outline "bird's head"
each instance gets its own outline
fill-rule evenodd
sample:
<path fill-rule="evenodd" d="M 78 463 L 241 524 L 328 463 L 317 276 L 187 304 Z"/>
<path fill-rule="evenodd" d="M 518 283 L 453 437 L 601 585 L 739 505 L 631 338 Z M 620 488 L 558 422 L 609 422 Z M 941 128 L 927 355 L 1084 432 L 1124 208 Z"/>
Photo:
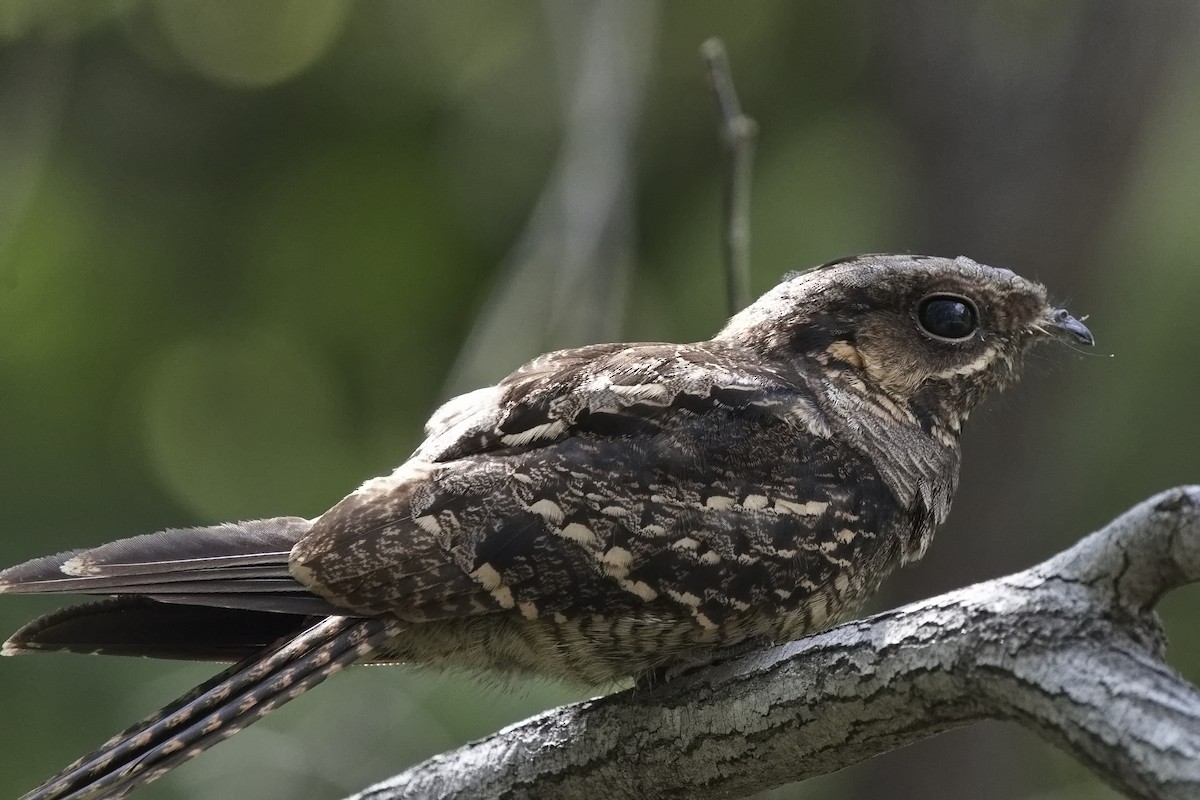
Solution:
<path fill-rule="evenodd" d="M 772 356 L 811 361 L 831 367 L 831 375 L 842 371 L 887 391 L 894 398 L 942 407 L 961 419 L 989 391 L 1002 388 L 1016 379 L 1024 352 L 1037 341 L 1050 338 L 1090 345 L 1094 342 L 1089 330 L 1065 310 L 1049 304 L 1045 288 L 1008 270 L 986 266 L 961 256 L 955 259 L 901 255 L 864 255 L 837 261 L 803 273 L 792 275 L 731 319 L 716 338 L 769 352 Z"/>

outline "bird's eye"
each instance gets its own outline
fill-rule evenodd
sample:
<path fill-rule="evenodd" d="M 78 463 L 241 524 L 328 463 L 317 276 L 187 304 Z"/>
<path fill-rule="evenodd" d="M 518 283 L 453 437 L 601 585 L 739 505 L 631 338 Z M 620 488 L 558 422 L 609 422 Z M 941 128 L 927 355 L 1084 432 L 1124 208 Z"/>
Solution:
<path fill-rule="evenodd" d="M 970 337 L 978 327 L 978 315 L 974 304 L 963 296 L 938 294 L 929 296 L 921 300 L 917 308 L 917 319 L 922 328 L 932 336 L 944 339 L 959 340 Z"/>

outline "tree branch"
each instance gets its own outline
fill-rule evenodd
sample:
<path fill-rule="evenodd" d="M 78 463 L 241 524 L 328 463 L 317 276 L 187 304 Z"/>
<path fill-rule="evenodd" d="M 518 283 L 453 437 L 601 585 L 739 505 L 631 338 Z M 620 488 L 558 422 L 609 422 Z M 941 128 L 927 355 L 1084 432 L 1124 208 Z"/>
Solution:
<path fill-rule="evenodd" d="M 1165 592 L 1200 578 L 1200 485 L 1171 490 L 1148 500 L 1068 550 L 1033 568 L 834 628 L 820 634 L 703 669 L 655 688 L 637 688 L 554 710 L 427 761 L 356 796 L 356 800 L 415 798 L 732 797 L 827 773 L 953 727 L 987 718 L 1015 720 L 1068 751 L 1116 788 L 1137 799 L 1200 797 L 1200 693 L 1161 661 L 1166 641 L 1151 607 Z"/>

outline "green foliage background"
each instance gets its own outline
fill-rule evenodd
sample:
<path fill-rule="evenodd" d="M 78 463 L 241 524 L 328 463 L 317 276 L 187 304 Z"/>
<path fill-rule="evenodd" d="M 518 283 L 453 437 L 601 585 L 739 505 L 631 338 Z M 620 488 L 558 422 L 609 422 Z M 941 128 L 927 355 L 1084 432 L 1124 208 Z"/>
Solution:
<path fill-rule="evenodd" d="M 476 316 L 483 310 L 557 157 L 562 118 L 549 22 L 553 3 L 169 0 L 96 2 L 0 1 L 0 564 L 163 527 L 283 514 L 317 515 L 364 479 L 394 468 L 414 446 Z M 708 337 L 725 316 L 717 243 L 719 164 L 710 104 L 695 49 L 710 34 L 726 38 L 744 103 L 763 125 L 754 201 L 755 288 L 767 288 L 785 271 L 853 252 L 919 249 L 930 222 L 914 198 L 922 177 L 913 142 L 882 96 L 870 57 L 888 33 L 875 3 L 779 2 L 739 4 L 667 2 L 659 7 L 636 151 L 636 252 L 621 338 L 689 340 Z M 1014 465 L 968 450 L 964 490 L 987 500 L 958 510 L 930 560 L 913 574 L 928 594 L 1043 558 L 1155 490 L 1197 479 L 1197 429 L 1200 164 L 1196 37 L 1168 67 L 1118 193 L 1085 270 L 1050 287 L 1089 319 L 1107 359 L 1039 353 L 1027 382 L 1043 385 L 1033 409 L 1020 389 L 978 414 L 972 427 L 1039 437 Z M 516 719 L 580 695 L 578 690 L 535 681 L 513 685 L 399 669 L 362 668 L 341 677 L 140 794 L 144 797 L 336 797 Z M 13 796 L 212 672 L 212 667 L 64 656 L 0 661 L 0 795 Z M 980 772 L 982 797 L 1095 797 L 1105 789 L 1031 736 L 1006 730 L 1002 739 L 1021 775 L 988 778 L 987 756 L 935 768 Z M 1020 507 L 1022 524 L 1002 565 L 971 557 L 974 522 L 999 507 Z M 1165 607 L 1176 667 L 1200 677 L 1195 592 L 1180 592 Z M 868 767 L 777 793 L 782 797 L 901 797 L 903 786 L 878 795 Z M 1031 36 L 1057 12 L 1031 1 L 1002 14 L 1007 37 Z M 9 631 L 53 602 L 15 597 L 0 603 L 0 630 Z M 1004 491 L 996 476 L 1017 470 L 1041 488 L 1035 502 Z M 533 352 L 494 365 L 498 377 Z M 588 296 L 560 299 L 583 308 Z"/>

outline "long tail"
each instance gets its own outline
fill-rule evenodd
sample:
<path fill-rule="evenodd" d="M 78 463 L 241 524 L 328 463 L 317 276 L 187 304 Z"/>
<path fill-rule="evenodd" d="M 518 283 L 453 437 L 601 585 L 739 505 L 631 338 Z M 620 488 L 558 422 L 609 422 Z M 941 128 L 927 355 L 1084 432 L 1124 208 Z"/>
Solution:
<path fill-rule="evenodd" d="M 32 560 L 0 572 L 0 593 L 138 596 L 168 603 L 312 615 L 339 614 L 339 610 L 308 590 L 289 574 L 290 550 L 313 522 L 292 516 L 269 519 L 196 528 L 174 529 L 123 539 L 90 549 L 66 552 Z"/>
<path fill-rule="evenodd" d="M 292 578 L 287 567 L 291 547 L 312 525 L 301 518 L 279 518 L 201 528 L 170 530 L 34 560 L 0 572 L 0 593 L 75 593 L 107 596 L 109 600 L 57 610 L 26 625 L 3 644 L 3 655 L 48 650 L 239 661 L 235 665 L 101 746 L 25 796 L 25 800 L 80 800 L 84 798 L 118 798 L 231 735 L 355 661 L 370 657 L 383 642 L 401 632 L 400 622 L 349 616 Z"/>
<path fill-rule="evenodd" d="M 292 638 L 240 662 L 102 745 L 24 796 L 21 800 L 82 800 L 86 798 L 119 798 L 225 739 L 354 662 L 367 657 L 385 641 L 400 632 L 400 623 L 386 620 L 327 617 Z"/>

